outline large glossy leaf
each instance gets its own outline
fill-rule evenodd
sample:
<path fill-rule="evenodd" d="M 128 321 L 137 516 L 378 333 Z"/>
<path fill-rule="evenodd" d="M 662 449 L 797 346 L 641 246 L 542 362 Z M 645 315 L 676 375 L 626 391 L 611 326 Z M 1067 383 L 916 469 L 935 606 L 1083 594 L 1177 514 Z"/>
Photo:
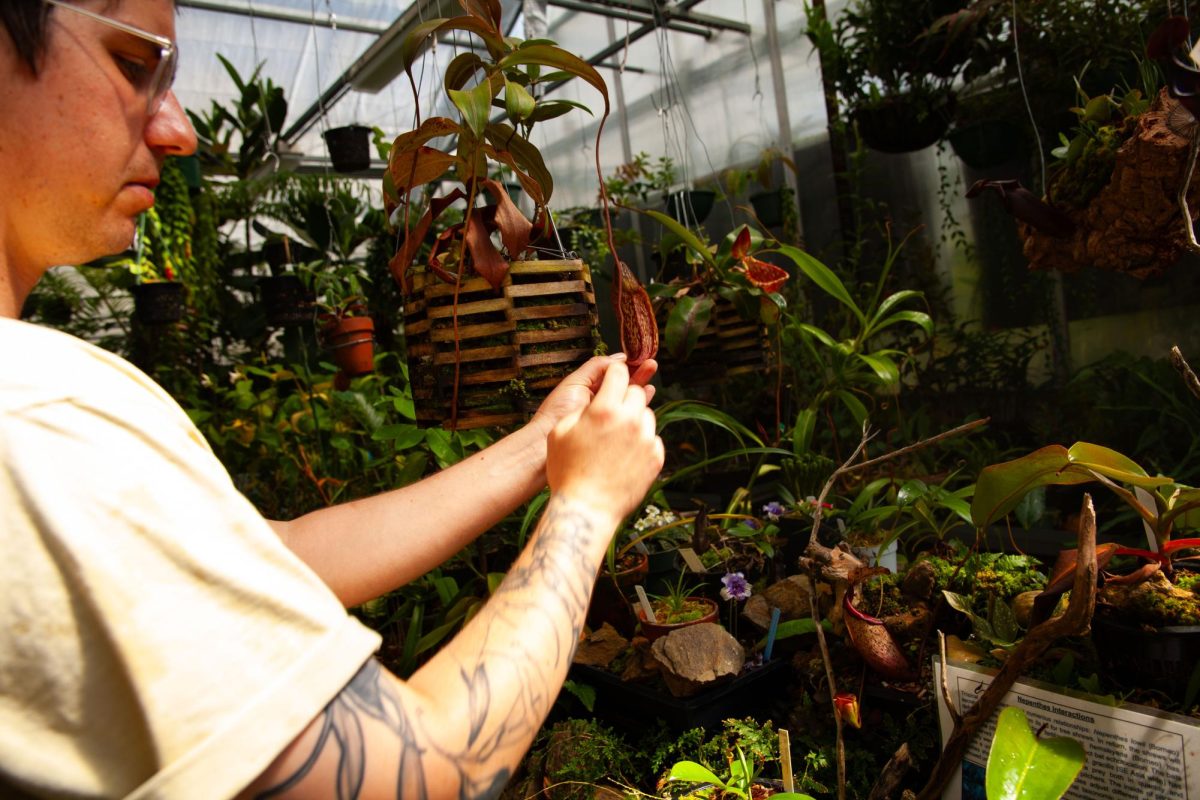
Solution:
<path fill-rule="evenodd" d="M 859 353 L 858 358 L 870 367 L 880 381 L 886 386 L 892 386 L 899 382 L 899 368 L 890 358 L 877 354 L 868 355 Z"/>
<path fill-rule="evenodd" d="M 850 412 L 856 424 L 861 427 L 868 417 L 868 412 L 865 406 L 853 393 L 848 390 L 839 390 L 834 394 L 846 407 Z"/>
<path fill-rule="evenodd" d="M 559 117 L 574 109 L 579 109 L 591 115 L 592 113 L 589 107 L 579 102 L 562 99 L 540 100 L 527 118 L 527 122 L 540 122 Z"/>
<path fill-rule="evenodd" d="M 470 131 L 478 138 L 482 138 L 489 119 L 491 103 L 493 92 L 490 82 L 482 82 L 468 90 L 448 90 L 449 96 L 462 115 L 465 123 Z"/>
<path fill-rule="evenodd" d="M 582 59 L 556 46 L 539 44 L 520 48 L 504 56 L 500 61 L 501 68 L 506 69 L 513 66 L 536 64 L 550 67 L 567 72 L 583 79 L 601 93 L 604 103 L 604 116 L 607 117 L 609 112 L 609 101 L 606 83 L 595 68 Z"/>
<path fill-rule="evenodd" d="M 868 335 L 873 335 L 902 322 L 907 322 L 917 325 L 925 332 L 927 336 L 932 334 L 933 324 L 932 319 L 927 313 L 918 311 L 899 311 L 884 319 L 876 321 L 869 330 Z"/>
<path fill-rule="evenodd" d="M 513 167 L 522 186 L 538 206 L 544 206 L 549 200 L 553 192 L 554 184 L 553 179 L 546 166 L 539 150 L 527 140 L 518 134 L 512 126 L 502 123 L 493 123 L 486 126 L 485 136 L 494 149 L 496 159 Z"/>
<path fill-rule="evenodd" d="M 740 445 L 749 440 L 759 445 L 763 444 L 761 438 L 731 415 L 714 406 L 694 400 L 678 400 L 668 402 L 658 407 L 655 411 L 657 432 L 661 432 L 667 425 L 685 421 L 710 424 L 723 429 L 734 435 Z"/>
<path fill-rule="evenodd" d="M 1000 713 L 988 760 L 986 774 L 986 789 L 989 800 L 1056 800 L 1065 794 L 1081 770 L 1086 760 L 1086 753 L 1079 741 L 1066 737 L 1054 737 L 1039 739 L 1030 728 L 1025 712 L 1013 705 L 1003 709 Z"/>
<path fill-rule="evenodd" d="M 699 338 L 709 323 L 714 302 L 709 296 L 698 297 L 684 296 L 677 300 L 668 317 L 665 329 L 665 342 L 668 352 L 678 360 L 685 360 L 695 347 Z"/>
<path fill-rule="evenodd" d="M 417 24 L 405 39 L 401 48 L 402 62 L 406 71 L 410 71 L 417 58 L 432 41 L 430 37 L 442 25 L 449 21 L 445 18 L 436 18 Z"/>
<path fill-rule="evenodd" d="M 447 65 L 443 80 L 444 87 L 448 90 L 460 90 L 467 86 L 479 71 L 484 70 L 484 63 L 478 54 L 468 51 L 458 55 Z"/>
<path fill-rule="evenodd" d="M 841 350 L 838 342 L 833 339 L 827 332 L 820 328 L 806 323 L 800 323 L 799 328 L 829 348 Z"/>
<path fill-rule="evenodd" d="M 799 411 L 792 432 L 793 451 L 798 455 L 807 452 L 811 449 L 811 442 L 817 416 L 817 408 L 807 408 Z"/>
<path fill-rule="evenodd" d="M 888 314 L 893 308 L 906 301 L 912 299 L 922 299 L 924 296 L 922 292 L 915 290 L 900 290 L 890 295 L 881 302 L 875 313 L 875 318 L 880 318 Z"/>
<path fill-rule="evenodd" d="M 1148 476 L 1140 466 L 1116 451 L 1086 442 L 1080 442 L 1067 449 L 1059 445 L 1050 445 L 1018 459 L 990 466 L 981 471 L 972 505 L 972 519 L 977 527 L 987 527 L 1006 514 L 1033 488 L 1049 485 L 1073 485 L 1095 481 L 1097 473 L 1111 479 L 1152 489 L 1172 482 L 1169 478 Z M 1153 523 L 1155 509 L 1137 509 L 1144 517 Z M 1129 493 L 1117 487 L 1113 490 L 1124 496 Z"/>
<path fill-rule="evenodd" d="M 500 234 L 502 244 L 510 257 L 516 259 L 520 258 L 528 246 L 532 231 L 532 224 L 522 213 L 510 197 L 502 184 L 492 179 L 485 179 L 481 183 L 484 190 L 492 197 L 495 208 L 494 222 Z"/>
<path fill-rule="evenodd" d="M 864 314 L 852 298 L 842 282 L 829 268 L 805 251 L 793 246 L 785 245 L 780 247 L 778 251 L 792 260 L 800 270 L 822 290 L 852 311 L 861 323 L 865 322 Z"/>

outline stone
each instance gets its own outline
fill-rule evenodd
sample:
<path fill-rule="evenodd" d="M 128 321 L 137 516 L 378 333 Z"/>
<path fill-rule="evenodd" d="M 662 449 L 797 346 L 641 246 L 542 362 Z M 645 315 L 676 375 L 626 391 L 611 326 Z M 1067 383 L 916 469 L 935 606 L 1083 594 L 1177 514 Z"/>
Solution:
<path fill-rule="evenodd" d="M 780 621 L 786 621 L 810 617 L 810 583 L 807 577 L 802 575 L 794 575 L 777 582 L 759 594 L 753 595 L 744 603 L 742 617 L 764 632 L 769 628 L 772 608 L 780 608 Z"/>
<path fill-rule="evenodd" d="M 629 646 L 629 642 L 608 623 L 604 623 L 598 630 L 584 636 L 580 642 L 573 659 L 573 663 L 605 669 Z"/>
<path fill-rule="evenodd" d="M 722 681 L 734 678 L 745 664 L 745 652 L 736 639 L 717 623 L 701 623 L 676 630 L 654 642 L 651 649 L 669 691 L 674 697 L 689 697 Z"/>

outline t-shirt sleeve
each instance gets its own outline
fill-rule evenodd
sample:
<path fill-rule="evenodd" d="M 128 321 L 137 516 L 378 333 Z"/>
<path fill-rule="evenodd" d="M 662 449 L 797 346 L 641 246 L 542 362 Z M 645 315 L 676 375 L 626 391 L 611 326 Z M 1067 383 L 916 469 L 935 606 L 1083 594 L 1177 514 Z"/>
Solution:
<path fill-rule="evenodd" d="M 79 397 L 48 392 L 6 409 L 0 428 L 0 506 L 5 506 L 5 591 L 0 610 L 14 637 L 0 661 L 0 762 L 52 781 L 76 771 L 104 793 L 142 798 L 212 798 L 232 795 L 254 779 L 342 688 L 378 647 L 379 637 L 348 614 L 325 584 L 285 546 L 239 491 L 182 411 L 159 395 L 115 381 L 112 392 L 96 387 Z"/>

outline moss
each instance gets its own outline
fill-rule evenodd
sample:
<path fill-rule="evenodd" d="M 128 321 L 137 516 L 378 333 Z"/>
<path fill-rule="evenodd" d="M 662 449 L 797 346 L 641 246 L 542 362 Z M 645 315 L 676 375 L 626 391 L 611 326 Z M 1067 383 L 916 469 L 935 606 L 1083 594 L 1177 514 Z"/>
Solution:
<path fill-rule="evenodd" d="M 900 614 L 909 608 L 912 602 L 905 598 L 901 589 L 901 577 L 895 574 L 875 576 L 864 583 L 856 599 L 856 606 L 863 612 L 876 617 L 885 617 Z"/>
<path fill-rule="evenodd" d="M 1200 573 L 1195 573 L 1190 572 L 1186 573 L 1178 573 L 1176 577 L 1175 584 L 1177 588 L 1182 589 L 1196 593 L 1200 588 Z"/>

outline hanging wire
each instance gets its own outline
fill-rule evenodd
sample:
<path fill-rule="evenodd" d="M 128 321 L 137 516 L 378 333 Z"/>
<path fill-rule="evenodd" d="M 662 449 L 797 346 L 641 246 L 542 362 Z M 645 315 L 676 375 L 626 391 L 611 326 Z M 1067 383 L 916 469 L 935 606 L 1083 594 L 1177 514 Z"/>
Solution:
<path fill-rule="evenodd" d="M 1036 120 L 1029 97 L 1023 73 L 1019 44 L 1017 10 L 1016 0 L 1011 0 L 1011 20 L 1015 62 L 1017 70 L 1018 80 L 1025 106 L 1033 132 L 1040 166 L 1041 184 L 1041 190 L 1043 194 L 1048 191 L 1047 174 L 1044 151 Z"/>
<path fill-rule="evenodd" d="M 256 33 L 255 16 L 253 4 L 253 0 L 247 0 L 247 6 L 252 43 L 254 66 L 256 70 L 260 64 L 259 47 Z M 271 126 L 269 114 L 265 105 L 263 111 L 263 118 L 269 140 L 275 137 L 275 132 Z M 277 171 L 280 165 L 279 155 L 272 147 L 267 154 L 267 158 L 273 162 L 273 171 Z"/>

